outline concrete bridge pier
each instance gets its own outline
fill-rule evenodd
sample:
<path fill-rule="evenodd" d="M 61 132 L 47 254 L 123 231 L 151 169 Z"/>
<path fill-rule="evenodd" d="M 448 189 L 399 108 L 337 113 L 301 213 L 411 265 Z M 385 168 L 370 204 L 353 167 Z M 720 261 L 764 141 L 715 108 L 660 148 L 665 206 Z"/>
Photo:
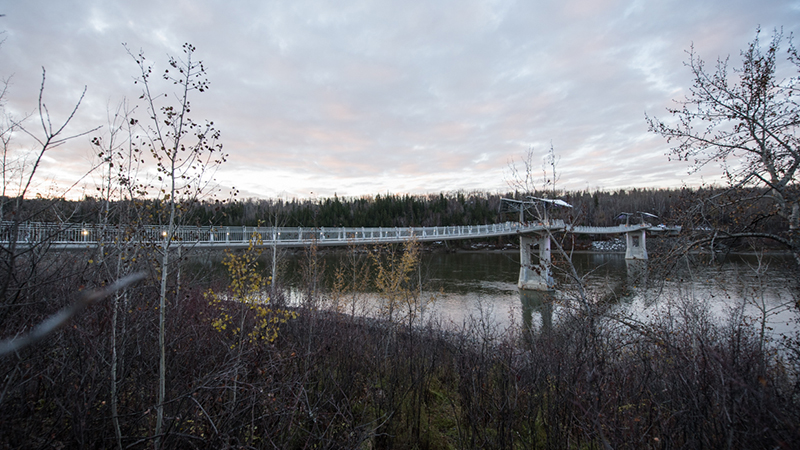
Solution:
<path fill-rule="evenodd" d="M 625 259 L 630 260 L 647 260 L 648 258 L 646 247 L 646 230 L 642 228 L 638 230 L 625 233 L 626 239 L 626 252 Z"/>
<path fill-rule="evenodd" d="M 640 260 L 626 259 L 626 287 L 628 292 L 631 292 L 637 289 L 646 287 L 648 280 L 648 264 L 646 260 Z"/>
<path fill-rule="evenodd" d="M 546 234 L 538 235 L 520 236 L 520 272 L 518 284 L 518 288 L 522 290 L 547 291 L 554 290 L 555 283 L 551 273 L 551 244 L 549 235 Z M 534 261 L 532 255 L 538 244 L 538 259 Z"/>

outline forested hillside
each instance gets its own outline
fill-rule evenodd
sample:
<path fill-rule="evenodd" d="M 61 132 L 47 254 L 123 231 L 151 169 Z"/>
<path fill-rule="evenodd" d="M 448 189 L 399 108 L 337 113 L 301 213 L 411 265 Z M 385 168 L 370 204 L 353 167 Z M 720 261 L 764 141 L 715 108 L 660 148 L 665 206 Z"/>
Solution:
<path fill-rule="evenodd" d="M 455 192 L 423 195 L 381 195 L 352 198 L 337 197 L 314 200 L 251 199 L 228 201 L 207 201 L 188 206 L 189 223 L 200 225 L 238 226 L 275 225 L 281 226 L 328 227 L 336 226 L 363 227 L 445 226 L 492 223 L 518 219 L 517 215 L 500 214 L 501 198 L 525 198 L 519 193 Z M 678 213 L 697 193 L 687 189 L 632 189 L 611 192 L 599 191 L 567 192 L 560 196 L 575 207 L 557 213 L 566 220 L 579 224 L 612 225 L 616 223 L 615 217 L 621 212 L 642 211 L 658 215 L 663 223 L 678 220 Z M 38 221 L 96 222 L 107 205 L 91 196 L 81 201 L 68 201 L 61 199 L 32 199 L 27 201 L 29 209 L 42 211 L 36 216 Z M 119 203 L 111 203 L 110 208 L 112 221 L 116 207 Z M 160 207 L 157 202 L 145 201 L 153 209 Z M 534 193 L 535 196 L 547 196 L 542 193 Z"/>
<path fill-rule="evenodd" d="M 500 213 L 501 198 L 524 199 L 527 195 L 512 192 L 501 194 L 475 191 L 419 195 L 381 195 L 352 198 L 337 197 L 311 200 L 243 199 L 228 201 L 204 201 L 184 206 L 186 224 L 205 226 L 258 226 L 313 227 L 390 227 L 475 225 L 520 220 L 517 213 Z M 636 189 L 612 191 L 587 191 L 565 192 L 558 196 L 574 206 L 553 211 L 551 215 L 577 225 L 611 226 L 621 223 L 617 218 L 621 212 L 655 214 L 659 219 L 648 219 L 652 224 L 661 223 L 696 228 L 700 227 L 755 228 L 767 231 L 780 229 L 781 223 L 764 192 L 752 189 L 740 190 L 705 188 L 695 189 L 681 188 L 677 189 Z M 122 202 L 107 204 L 90 196 L 81 201 L 42 198 L 26 200 L 25 207 L 36 221 L 97 222 L 108 207 L 110 222 L 128 221 L 115 218 L 115 211 L 127 210 Z M 162 207 L 158 201 L 138 201 L 146 210 L 155 211 Z M 143 213 L 138 221 L 149 223 L 147 214 Z M 534 193 L 533 196 L 546 197 L 545 193 Z"/>
<path fill-rule="evenodd" d="M 508 215 L 500 214 L 501 198 L 525 198 L 518 193 L 495 194 L 484 192 L 458 192 L 424 195 L 377 195 L 373 197 L 349 198 L 334 197 L 316 201 L 301 201 L 263 200 L 249 199 L 228 204 L 216 211 L 214 205 L 206 204 L 196 210 L 196 223 L 213 221 L 215 211 L 219 225 L 255 225 L 260 222 L 271 225 L 292 226 L 398 227 L 413 226 L 450 226 L 493 223 L 519 219 L 516 214 Z M 682 204 L 682 197 L 692 198 L 692 192 L 684 190 L 644 190 L 634 189 L 627 191 L 607 192 L 599 191 L 591 192 L 587 191 L 566 193 L 560 196 L 575 207 L 559 212 L 564 219 L 582 224 L 605 225 L 615 225 L 615 217 L 622 211 L 632 212 L 643 211 L 655 214 L 667 221 L 675 219 L 671 211 Z"/>

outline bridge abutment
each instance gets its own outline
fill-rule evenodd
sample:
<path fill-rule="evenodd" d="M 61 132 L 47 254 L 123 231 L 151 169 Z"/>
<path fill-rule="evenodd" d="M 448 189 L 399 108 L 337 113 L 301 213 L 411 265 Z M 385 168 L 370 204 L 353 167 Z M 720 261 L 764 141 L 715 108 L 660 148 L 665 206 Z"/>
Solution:
<path fill-rule="evenodd" d="M 626 252 L 625 259 L 630 260 L 647 260 L 648 258 L 646 247 L 646 229 L 643 228 L 638 230 L 625 233 L 626 239 Z"/>
<path fill-rule="evenodd" d="M 549 235 L 545 234 L 543 235 L 520 236 L 520 272 L 518 284 L 518 288 L 523 290 L 546 291 L 554 290 L 554 282 L 551 272 L 551 244 Z M 533 255 L 534 249 L 538 244 L 538 260 L 533 262 Z"/>

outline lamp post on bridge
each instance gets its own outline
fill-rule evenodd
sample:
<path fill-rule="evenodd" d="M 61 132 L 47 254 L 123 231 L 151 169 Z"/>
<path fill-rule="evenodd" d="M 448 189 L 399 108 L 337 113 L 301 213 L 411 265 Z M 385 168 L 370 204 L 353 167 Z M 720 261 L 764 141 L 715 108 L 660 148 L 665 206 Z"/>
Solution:
<path fill-rule="evenodd" d="M 548 206 L 557 207 L 564 207 L 573 208 L 573 206 L 564 201 L 560 199 L 552 199 L 532 197 L 530 195 L 528 198 L 532 200 L 531 202 L 532 204 L 541 203 L 543 211 L 543 224 L 549 227 L 550 223 L 548 213 Z"/>
<path fill-rule="evenodd" d="M 520 224 L 525 223 L 524 214 L 526 210 L 535 209 L 538 218 L 546 227 L 550 224 L 548 212 L 548 207 L 565 207 L 572 208 L 573 206 L 566 202 L 560 199 L 552 199 L 527 196 L 527 200 L 518 200 L 505 198 L 501 199 L 500 213 L 519 212 L 519 220 Z M 539 215 L 539 209 L 535 207 L 538 203 L 542 205 L 541 215 Z"/>
<path fill-rule="evenodd" d="M 635 213 L 622 212 L 617 215 L 616 220 L 626 220 L 625 226 L 630 226 L 630 217 L 634 216 L 638 214 L 640 218 L 640 222 L 643 226 L 646 224 L 645 220 L 645 216 L 651 218 L 658 219 L 658 216 L 647 212 L 638 211 Z"/>

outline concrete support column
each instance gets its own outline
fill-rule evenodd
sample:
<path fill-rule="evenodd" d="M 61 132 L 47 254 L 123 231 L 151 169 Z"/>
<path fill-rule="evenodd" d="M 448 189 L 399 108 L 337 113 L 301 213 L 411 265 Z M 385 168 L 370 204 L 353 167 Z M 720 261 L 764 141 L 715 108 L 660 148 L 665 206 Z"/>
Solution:
<path fill-rule="evenodd" d="M 545 291 L 554 289 L 554 281 L 550 272 L 551 262 L 551 246 L 549 235 L 542 235 L 540 236 L 520 236 L 520 274 L 518 284 L 519 289 Z M 539 249 L 538 261 L 534 263 L 531 256 L 533 249 L 538 243 Z"/>
<path fill-rule="evenodd" d="M 631 260 L 647 260 L 648 258 L 646 247 L 646 232 L 644 228 L 639 230 L 626 233 L 626 253 L 625 258 Z"/>
<path fill-rule="evenodd" d="M 625 261 L 626 263 L 627 280 L 626 282 L 627 292 L 632 292 L 639 288 L 643 289 L 647 286 L 648 278 L 648 262 L 645 260 L 637 260 L 629 259 Z"/>

